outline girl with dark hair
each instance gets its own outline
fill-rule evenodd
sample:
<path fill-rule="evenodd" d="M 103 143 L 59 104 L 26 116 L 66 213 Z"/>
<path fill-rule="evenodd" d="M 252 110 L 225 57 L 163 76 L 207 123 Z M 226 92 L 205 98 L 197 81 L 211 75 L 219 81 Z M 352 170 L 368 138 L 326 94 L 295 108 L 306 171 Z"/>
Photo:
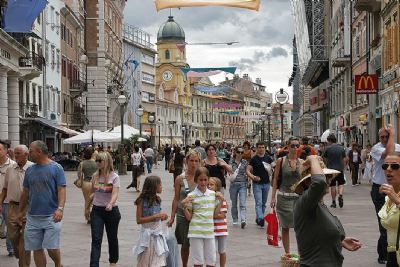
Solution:
<path fill-rule="evenodd" d="M 359 167 L 362 161 L 361 160 L 361 153 L 358 147 L 358 145 L 357 143 L 353 143 L 352 146 L 352 148 L 347 155 L 349 159 L 349 165 L 351 172 L 352 182 L 352 186 L 355 186 L 360 184 L 359 177 Z"/>
<path fill-rule="evenodd" d="M 137 255 L 137 266 L 148 266 L 157 267 L 166 265 L 166 259 L 168 251 L 165 237 L 162 230 L 161 221 L 164 221 L 168 219 L 168 215 L 161 211 L 161 199 L 158 194 L 161 194 L 162 190 L 162 185 L 160 177 L 156 176 L 148 176 L 145 180 L 142 191 L 138 198 L 136 199 L 135 204 L 137 206 L 136 215 L 136 219 L 137 223 L 142 225 L 138 243 L 134 250 L 134 254 Z"/>

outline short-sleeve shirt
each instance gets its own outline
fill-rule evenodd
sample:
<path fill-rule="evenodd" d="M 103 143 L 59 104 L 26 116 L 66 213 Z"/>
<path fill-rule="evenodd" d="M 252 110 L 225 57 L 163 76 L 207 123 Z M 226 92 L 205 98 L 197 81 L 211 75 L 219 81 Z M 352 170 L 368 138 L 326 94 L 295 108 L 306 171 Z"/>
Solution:
<path fill-rule="evenodd" d="M 140 153 L 135 153 L 131 154 L 131 156 L 132 164 L 136 166 L 140 166 L 141 161 L 142 157 Z"/>
<path fill-rule="evenodd" d="M 386 148 L 381 142 L 378 143 L 372 147 L 370 154 L 374 162 L 374 174 L 372 178 L 372 182 L 379 185 L 383 184 L 387 182 L 386 177 L 382 168 L 382 164 L 384 163 L 384 159 L 382 159 L 382 155 Z M 396 152 L 400 152 L 400 146 L 399 144 L 395 144 L 395 150 Z"/>
<path fill-rule="evenodd" d="M 144 152 L 145 157 L 149 157 L 153 158 L 154 157 L 154 153 L 153 149 L 149 148 L 147 148 Z"/>
<path fill-rule="evenodd" d="M 226 236 L 228 235 L 228 231 L 227 220 L 226 218 L 222 219 L 214 219 L 214 228 L 215 236 Z M 225 201 L 223 201 L 221 205 L 220 212 L 224 212 L 226 214 L 228 210 L 227 209 L 227 202 Z"/>
<path fill-rule="evenodd" d="M 344 168 L 343 160 L 346 156 L 346 152 L 343 146 L 342 146 L 338 144 L 333 144 L 329 146 L 328 146 L 325 151 L 323 156 L 325 159 L 327 168 L 334 169 L 343 172 Z"/>
<path fill-rule="evenodd" d="M 269 175 L 267 171 L 264 166 L 263 162 L 270 164 L 272 163 L 272 159 L 266 154 L 262 157 L 261 157 L 257 155 L 253 156 L 251 160 L 250 161 L 249 165 L 251 165 L 253 169 L 253 175 L 260 177 L 261 179 L 259 182 L 253 181 L 253 183 L 263 184 L 267 184 L 270 182 Z"/>
<path fill-rule="evenodd" d="M 239 164 L 233 159 L 234 160 L 231 160 L 230 164 L 232 167 L 232 171 L 235 172 L 240 165 L 236 178 L 233 182 L 237 183 L 242 182 L 247 182 L 246 169 L 248 163 L 246 160 L 242 159 Z"/>
<path fill-rule="evenodd" d="M 98 180 L 98 181 L 97 185 L 94 181 L 94 192 L 93 205 L 101 207 L 106 207 L 110 201 L 111 201 L 113 188 L 119 188 L 120 186 L 120 179 L 118 175 L 114 172 L 112 172 L 109 176 L 107 184 L 105 184 L 105 178 L 101 176 Z M 114 206 L 118 205 L 114 202 Z"/>
<path fill-rule="evenodd" d="M 197 187 L 194 191 L 188 194 L 188 196 L 192 197 L 193 201 L 188 205 L 188 209 L 192 211 L 192 218 L 190 222 L 189 227 L 188 238 L 215 238 L 214 227 L 214 221 L 213 217 L 215 208 L 218 204 L 218 201 L 215 196 L 215 192 L 208 189 L 203 193 Z"/>
<path fill-rule="evenodd" d="M 204 160 L 206 157 L 206 153 L 204 148 L 200 146 L 196 147 L 193 149 L 198 152 L 200 154 L 201 160 Z"/>
<path fill-rule="evenodd" d="M 7 204 L 9 201 L 18 202 L 20 201 L 21 193 L 23 189 L 23 182 L 26 170 L 35 163 L 28 161 L 27 161 L 25 165 L 21 168 L 17 163 L 14 163 L 11 167 L 7 169 L 5 177 L 5 181 L 4 186 L 7 190 L 7 195 L 6 200 Z"/>
<path fill-rule="evenodd" d="M 27 189 L 29 193 L 28 200 L 29 203 L 28 214 L 32 216 L 52 216 L 58 207 L 58 187 L 62 187 L 66 186 L 66 180 L 64 171 L 61 165 L 53 161 L 43 165 L 34 164 L 26 170 L 23 183 L 23 187 Z"/>

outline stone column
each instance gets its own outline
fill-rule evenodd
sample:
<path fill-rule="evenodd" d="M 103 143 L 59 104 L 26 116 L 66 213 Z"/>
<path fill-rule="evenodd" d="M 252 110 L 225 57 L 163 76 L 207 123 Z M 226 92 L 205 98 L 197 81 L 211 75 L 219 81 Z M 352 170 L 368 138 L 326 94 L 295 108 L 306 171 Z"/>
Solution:
<path fill-rule="evenodd" d="M 19 107 L 20 109 L 19 100 L 19 87 L 18 74 L 9 74 L 7 79 L 8 85 L 8 124 L 9 138 L 11 142 L 11 146 L 13 147 L 17 146 L 20 142 L 20 138 L 19 117 Z"/>
<path fill-rule="evenodd" d="M 0 67 L 0 140 L 7 140 L 9 139 L 8 130 L 8 104 L 7 85 L 7 73 L 8 69 L 3 67 Z"/>

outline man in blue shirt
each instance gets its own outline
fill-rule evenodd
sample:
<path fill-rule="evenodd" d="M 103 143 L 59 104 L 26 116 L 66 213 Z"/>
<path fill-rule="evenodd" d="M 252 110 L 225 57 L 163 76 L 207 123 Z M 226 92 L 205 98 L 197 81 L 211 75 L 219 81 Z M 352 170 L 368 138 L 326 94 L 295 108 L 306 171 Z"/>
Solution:
<path fill-rule="evenodd" d="M 59 164 L 49 159 L 48 154 L 48 149 L 45 143 L 41 141 L 33 141 L 30 146 L 29 153 L 32 160 L 35 164 L 28 168 L 26 171 L 23 183 L 23 190 L 20 203 L 18 219 L 22 223 L 24 212 L 28 206 L 25 230 L 24 234 L 25 250 L 34 252 L 34 259 L 36 266 L 46 266 L 46 257 L 43 249 L 47 249 L 49 255 L 54 262 L 56 267 L 61 267 L 60 245 L 61 221 L 63 217 L 63 213 L 66 195 L 66 180 L 63 169 Z"/>

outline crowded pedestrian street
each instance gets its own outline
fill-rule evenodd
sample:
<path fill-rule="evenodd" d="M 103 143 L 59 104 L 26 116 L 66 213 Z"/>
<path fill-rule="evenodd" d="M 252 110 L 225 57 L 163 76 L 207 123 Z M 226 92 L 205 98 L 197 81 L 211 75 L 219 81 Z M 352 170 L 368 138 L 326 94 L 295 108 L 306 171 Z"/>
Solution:
<path fill-rule="evenodd" d="M 332 213 L 340 218 L 347 235 L 359 238 L 363 245 L 361 249 L 353 253 L 344 251 L 344 267 L 352 267 L 356 266 L 371 267 L 380 266 L 376 260 L 376 242 L 378 235 L 378 227 L 370 195 L 370 184 L 352 187 L 347 183 L 345 204 L 344 208 L 331 209 Z M 228 214 L 228 224 L 229 234 L 227 246 L 227 266 L 236 267 L 240 266 L 247 267 L 280 267 L 280 259 L 282 252 L 282 248 L 275 248 L 267 245 L 265 229 L 261 229 L 255 224 L 254 199 L 250 196 L 247 201 L 248 215 L 248 226 L 242 230 L 239 225 L 233 226 L 229 211 Z M 82 210 L 84 201 L 81 190 L 76 188 L 73 184 L 77 172 L 67 172 L 67 198 L 64 217 L 62 224 L 61 245 L 62 262 L 64 267 L 85 267 L 89 265 L 91 239 L 90 226 L 86 224 Z M 130 174 L 121 177 L 121 188 L 118 203 L 121 213 L 121 221 L 118 234 L 120 249 L 120 258 L 118 266 L 125 267 L 136 266 L 136 259 L 132 252 L 132 247 L 136 244 L 140 226 L 136 224 L 134 200 L 138 197 L 138 193 L 124 188 L 131 182 L 131 178 Z M 172 182 L 172 175 L 162 168 L 164 162 L 160 162 L 158 168 L 153 170 L 153 174 L 158 175 L 162 178 L 163 190 L 161 197 L 163 210 L 170 214 L 173 195 Z M 17 259 L 7 256 L 4 240 L 0 240 L 0 267 L 8 267 L 17 266 Z M 104 236 L 100 266 L 108 266 L 107 238 Z M 292 240 L 293 251 L 296 251 L 296 241 Z M 330 198 L 326 195 L 327 205 Z"/>

